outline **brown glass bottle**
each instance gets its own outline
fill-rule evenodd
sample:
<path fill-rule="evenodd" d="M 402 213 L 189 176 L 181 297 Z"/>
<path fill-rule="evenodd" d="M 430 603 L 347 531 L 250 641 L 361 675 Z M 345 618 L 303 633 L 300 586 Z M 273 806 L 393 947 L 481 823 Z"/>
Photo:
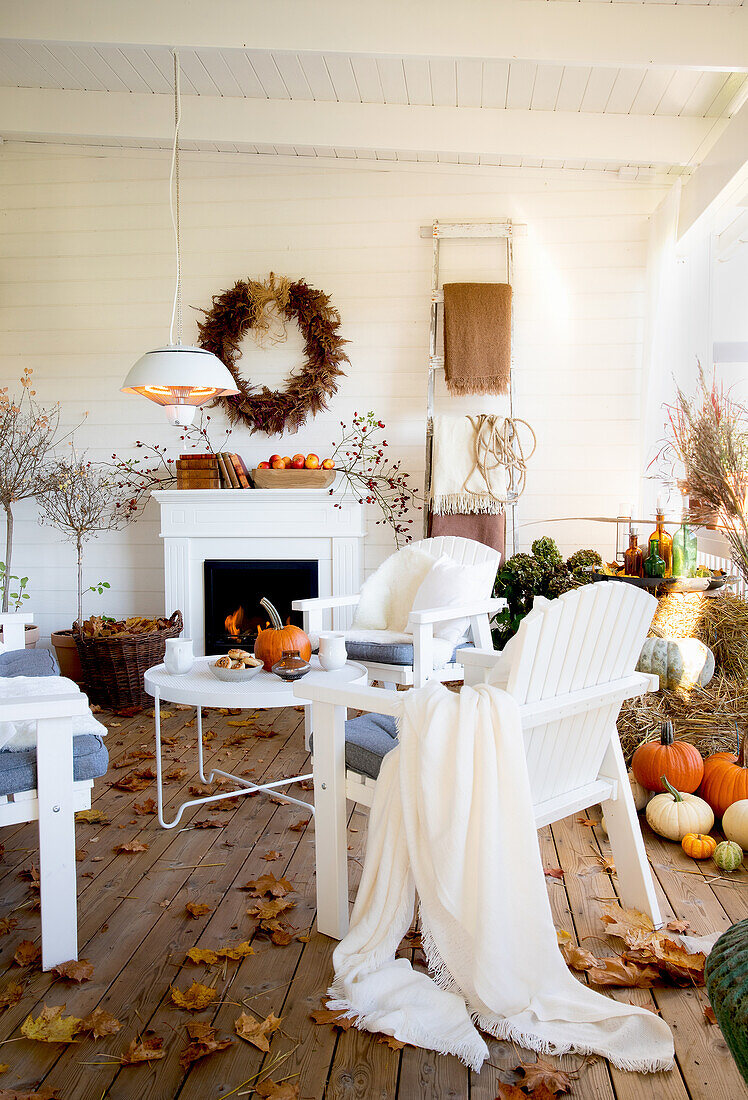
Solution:
<path fill-rule="evenodd" d="M 643 554 L 642 550 L 638 545 L 638 531 L 632 530 L 629 535 L 629 546 L 624 555 L 624 573 L 629 576 L 643 577 Z"/>
<path fill-rule="evenodd" d="M 658 508 L 656 515 L 656 522 L 657 526 L 648 539 L 649 543 L 654 538 L 658 539 L 659 555 L 665 563 L 665 571 L 663 575 L 666 577 L 672 577 L 673 549 L 673 545 L 672 536 L 665 530 L 664 523 L 664 512 Z"/>

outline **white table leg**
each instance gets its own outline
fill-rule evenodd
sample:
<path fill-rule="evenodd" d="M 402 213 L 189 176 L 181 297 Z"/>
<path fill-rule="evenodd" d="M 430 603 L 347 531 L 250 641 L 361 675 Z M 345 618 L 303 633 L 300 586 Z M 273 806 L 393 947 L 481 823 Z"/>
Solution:
<path fill-rule="evenodd" d="M 61 963 L 77 959 L 77 890 L 76 879 L 72 718 L 40 718 L 37 723 L 37 784 L 39 815 L 41 923 L 42 929 L 42 968 L 46 971 Z"/>
<path fill-rule="evenodd" d="M 345 775 L 345 730 L 346 708 L 316 701 L 313 706 L 314 742 L 314 774 L 317 922 L 318 931 L 335 939 L 340 939 L 347 933 L 349 922 L 347 851 L 347 829 Z"/>
<path fill-rule="evenodd" d="M 212 782 L 213 775 L 211 774 L 210 780 L 206 779 L 204 772 L 203 738 L 202 717 L 202 705 L 196 706 L 197 728 L 197 742 L 198 750 L 199 770 L 200 780 L 204 783 Z"/>

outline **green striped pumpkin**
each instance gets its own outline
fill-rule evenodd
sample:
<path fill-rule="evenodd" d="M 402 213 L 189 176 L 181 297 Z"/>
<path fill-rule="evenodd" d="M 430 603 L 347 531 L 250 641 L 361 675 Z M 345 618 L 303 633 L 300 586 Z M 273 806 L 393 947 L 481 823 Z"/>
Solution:
<path fill-rule="evenodd" d="M 719 937 L 707 959 L 705 970 L 705 979 L 707 992 L 721 1030 L 738 1068 L 744 1079 L 748 1082 L 748 918 L 732 926 Z"/>

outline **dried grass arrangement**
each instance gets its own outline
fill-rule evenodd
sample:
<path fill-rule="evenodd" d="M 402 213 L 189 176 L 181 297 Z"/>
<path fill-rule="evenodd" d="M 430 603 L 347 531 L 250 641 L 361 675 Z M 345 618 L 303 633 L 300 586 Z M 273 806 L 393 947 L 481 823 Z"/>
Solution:
<path fill-rule="evenodd" d="M 342 347 L 348 342 L 339 335 L 341 320 L 328 295 L 311 287 L 301 279 L 295 282 L 272 274 L 264 281 L 240 280 L 231 288 L 213 297 L 210 309 L 203 310 L 204 320 L 198 324 L 199 346 L 215 354 L 230 370 L 240 390 L 238 394 L 217 399 L 232 423 L 242 423 L 253 431 L 262 431 L 269 435 L 296 430 L 303 425 L 309 415 L 313 416 L 327 407 L 327 402 L 336 392 L 339 378 L 345 374 L 340 365 L 349 361 Z M 296 320 L 304 338 L 306 361 L 300 370 L 292 372 L 283 390 L 273 391 L 264 386 L 258 391 L 240 373 L 237 365 L 241 355 L 241 342 L 248 331 L 277 343 L 285 339 L 285 330 L 273 332 L 271 306 L 275 307 L 283 322 Z"/>

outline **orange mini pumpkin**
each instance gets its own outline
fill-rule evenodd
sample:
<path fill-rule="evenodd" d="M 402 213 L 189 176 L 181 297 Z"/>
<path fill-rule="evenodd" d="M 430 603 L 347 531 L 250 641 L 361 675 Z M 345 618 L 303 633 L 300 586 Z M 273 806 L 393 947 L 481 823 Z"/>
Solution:
<path fill-rule="evenodd" d="M 704 764 L 704 774 L 699 793 L 709 804 L 717 817 L 721 817 L 734 802 L 748 798 L 748 769 L 745 758 L 745 739 L 741 742 L 736 724 L 736 753 L 717 753 L 708 757 Z"/>
<path fill-rule="evenodd" d="M 710 835 L 698 833 L 688 833 L 683 838 L 681 842 L 682 849 L 687 856 L 698 860 L 710 858 L 715 852 L 717 845 L 717 841 Z"/>
<path fill-rule="evenodd" d="M 704 762 L 697 748 L 692 744 L 674 740 L 672 721 L 661 722 L 660 737 L 658 741 L 647 741 L 639 745 L 633 756 L 631 766 L 635 777 L 640 784 L 648 790 L 661 793 L 666 789 L 661 780 L 664 775 L 680 792 L 691 793 L 696 791 L 704 775 Z"/>
<path fill-rule="evenodd" d="M 297 652 L 307 662 L 311 656 L 311 643 L 305 632 L 294 624 L 284 625 L 276 608 L 267 599 L 262 598 L 259 603 L 267 610 L 272 626 L 260 631 L 254 646 L 254 654 L 263 664 L 265 671 L 270 671 L 273 665 L 289 652 Z"/>

